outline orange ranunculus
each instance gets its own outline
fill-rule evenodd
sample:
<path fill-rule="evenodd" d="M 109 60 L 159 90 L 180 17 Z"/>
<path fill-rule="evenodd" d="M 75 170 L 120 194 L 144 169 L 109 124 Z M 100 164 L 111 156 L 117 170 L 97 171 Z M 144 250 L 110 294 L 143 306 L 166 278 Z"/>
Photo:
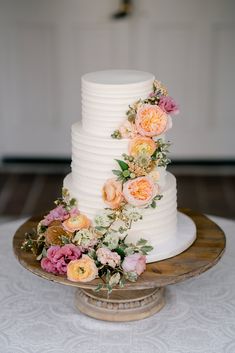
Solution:
<path fill-rule="evenodd" d="M 122 183 L 118 181 L 113 178 L 107 180 L 103 187 L 103 199 L 106 204 L 111 208 L 114 209 L 118 208 L 123 200 L 122 189 Z"/>
<path fill-rule="evenodd" d="M 138 133 L 143 136 L 148 136 L 150 137 L 159 135 L 166 131 L 168 127 L 168 116 L 159 106 L 155 105 L 148 104 L 144 104 L 138 109 L 136 118 L 135 122 Z"/>
<path fill-rule="evenodd" d="M 83 229 L 87 229 L 90 227 L 91 223 L 91 222 L 88 218 L 88 217 L 82 214 L 78 214 L 80 215 L 76 215 L 72 216 L 63 222 L 63 226 L 65 230 L 69 232 L 74 232 Z"/>
<path fill-rule="evenodd" d="M 143 153 L 149 156 L 149 157 L 154 153 L 156 149 L 156 145 L 152 138 L 142 136 L 138 136 L 136 137 L 130 141 L 129 146 L 129 154 L 135 157 L 142 153 Z"/>
<path fill-rule="evenodd" d="M 139 177 L 133 180 L 130 180 L 125 183 L 123 187 L 123 194 L 125 198 L 128 203 L 134 206 L 143 206 L 149 204 L 153 198 L 157 195 L 158 191 L 158 186 L 154 183 L 152 179 L 147 176 L 143 177 Z"/>
<path fill-rule="evenodd" d="M 98 270 L 95 264 L 94 260 L 93 260 L 87 255 L 81 255 L 83 256 L 79 259 L 70 261 L 68 265 L 67 266 L 67 277 L 70 281 L 77 282 L 88 282 L 93 280 L 98 274 Z"/>

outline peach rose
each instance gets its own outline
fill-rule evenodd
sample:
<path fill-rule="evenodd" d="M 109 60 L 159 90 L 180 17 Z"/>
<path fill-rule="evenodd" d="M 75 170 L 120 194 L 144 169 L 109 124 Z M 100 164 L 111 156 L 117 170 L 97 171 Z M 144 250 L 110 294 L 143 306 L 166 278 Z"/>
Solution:
<path fill-rule="evenodd" d="M 95 264 L 94 260 L 93 260 L 87 255 L 82 255 L 81 259 L 70 261 L 67 267 L 67 277 L 70 281 L 77 282 L 88 282 L 93 280 L 97 275 L 98 277 L 98 270 Z"/>
<path fill-rule="evenodd" d="M 156 149 L 156 145 L 152 138 L 140 136 L 138 136 L 136 137 L 130 141 L 129 146 L 129 154 L 135 157 L 142 153 L 146 154 L 146 155 L 150 156 L 154 153 Z"/>
<path fill-rule="evenodd" d="M 65 230 L 69 232 L 74 232 L 83 229 L 88 229 L 91 224 L 91 222 L 88 218 L 88 217 L 82 214 L 78 214 L 80 215 L 76 215 L 72 216 L 63 222 L 63 224 L 62 224 Z"/>
<path fill-rule="evenodd" d="M 130 180 L 125 183 L 123 187 L 123 194 L 125 198 L 128 203 L 134 206 L 142 206 L 146 205 L 157 195 L 158 191 L 158 186 L 154 184 L 153 180 L 147 176 L 143 176 L 145 177 L 139 177 L 133 180 Z"/>
<path fill-rule="evenodd" d="M 120 133 L 122 138 L 131 138 L 135 137 L 137 133 L 136 126 L 132 123 L 127 120 L 120 126 L 119 131 Z"/>
<path fill-rule="evenodd" d="M 111 208 L 114 209 L 118 208 L 123 200 L 122 189 L 122 183 L 118 181 L 113 178 L 107 180 L 103 187 L 103 199 L 106 204 Z"/>
<path fill-rule="evenodd" d="M 148 104 L 144 104 L 138 109 L 136 118 L 135 122 L 137 130 L 142 136 L 157 136 L 165 132 L 168 126 L 168 117 L 167 115 L 159 106 L 155 105 Z"/>

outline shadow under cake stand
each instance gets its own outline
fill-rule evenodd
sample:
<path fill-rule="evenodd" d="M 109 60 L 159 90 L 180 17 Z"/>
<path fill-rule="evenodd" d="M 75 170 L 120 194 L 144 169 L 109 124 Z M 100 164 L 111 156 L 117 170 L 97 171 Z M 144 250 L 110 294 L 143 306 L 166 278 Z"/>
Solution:
<path fill-rule="evenodd" d="M 215 265 L 221 257 L 224 251 L 226 242 L 224 233 L 219 226 L 204 215 L 187 209 L 179 210 L 190 218 L 195 222 L 197 233 L 197 237 L 194 243 L 186 250 L 182 253 L 178 255 L 168 259 L 147 264 L 147 270 L 138 278 L 137 282 L 127 282 L 124 288 L 115 288 L 108 298 L 106 289 L 98 292 L 93 292 L 97 285 L 102 280 L 98 279 L 88 283 L 74 282 L 69 281 L 63 276 L 57 276 L 42 270 L 40 266 L 40 262 L 36 260 L 32 253 L 21 250 L 21 245 L 24 239 L 25 233 L 35 228 L 41 218 L 37 217 L 33 217 L 20 226 L 14 235 L 13 244 L 14 252 L 21 265 L 33 273 L 45 279 L 65 285 L 77 287 L 75 298 L 75 306 L 83 313 L 94 318 L 109 321 L 129 321 L 142 319 L 150 316 L 161 310 L 165 303 L 164 291 L 167 285 L 174 284 L 201 274 Z"/>

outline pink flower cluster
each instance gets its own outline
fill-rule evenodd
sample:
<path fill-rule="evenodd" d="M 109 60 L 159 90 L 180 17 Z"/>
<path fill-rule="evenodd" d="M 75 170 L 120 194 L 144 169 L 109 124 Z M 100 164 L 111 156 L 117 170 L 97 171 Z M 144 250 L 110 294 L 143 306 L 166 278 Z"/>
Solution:
<path fill-rule="evenodd" d="M 61 247 L 59 246 L 51 246 L 47 251 L 47 257 L 43 258 L 41 261 L 41 265 L 42 269 L 48 272 L 56 274 L 66 274 L 67 272 L 67 266 L 70 261 L 75 260 L 80 258 L 82 254 L 80 249 L 76 246 L 73 244 L 67 244 Z"/>
<path fill-rule="evenodd" d="M 108 265 L 113 268 L 114 268 L 120 264 L 121 257 L 115 252 L 113 252 L 109 249 L 107 248 L 99 248 L 96 253 L 97 254 L 97 258 L 99 262 L 104 265 Z"/>
<path fill-rule="evenodd" d="M 53 221 L 58 220 L 62 222 L 71 217 L 75 216 L 79 214 L 79 210 L 76 207 L 72 208 L 69 212 L 62 206 L 64 205 L 60 205 L 50 211 L 49 214 L 46 215 L 42 221 L 42 224 L 45 226 L 49 226 Z"/>
<path fill-rule="evenodd" d="M 175 115 L 179 114 L 179 107 L 173 98 L 169 96 L 161 96 L 161 97 L 159 101 L 159 106 L 165 113 Z"/>
<path fill-rule="evenodd" d="M 142 274 L 145 271 L 146 267 L 146 256 L 142 255 L 139 253 L 135 253 L 131 255 L 125 257 L 123 262 L 122 265 L 124 272 L 134 272 L 138 275 Z"/>
<path fill-rule="evenodd" d="M 63 221 L 69 217 L 69 214 L 67 210 L 61 205 L 58 206 L 50 211 L 44 218 L 42 222 L 43 225 L 47 226 L 55 220 L 58 220 Z"/>

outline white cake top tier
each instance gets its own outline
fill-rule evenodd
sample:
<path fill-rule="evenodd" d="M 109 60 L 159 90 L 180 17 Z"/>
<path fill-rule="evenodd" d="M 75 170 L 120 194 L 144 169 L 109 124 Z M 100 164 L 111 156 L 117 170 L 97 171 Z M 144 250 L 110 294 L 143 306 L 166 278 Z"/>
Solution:
<path fill-rule="evenodd" d="M 154 75 L 147 72 L 132 70 L 108 70 L 89 73 L 82 77 L 82 121 L 83 129 L 89 134 L 102 137 L 110 137 L 114 130 L 118 129 L 119 127 L 126 118 L 126 111 L 128 110 L 128 106 L 141 98 L 146 98 L 152 90 L 153 87 Z"/>

